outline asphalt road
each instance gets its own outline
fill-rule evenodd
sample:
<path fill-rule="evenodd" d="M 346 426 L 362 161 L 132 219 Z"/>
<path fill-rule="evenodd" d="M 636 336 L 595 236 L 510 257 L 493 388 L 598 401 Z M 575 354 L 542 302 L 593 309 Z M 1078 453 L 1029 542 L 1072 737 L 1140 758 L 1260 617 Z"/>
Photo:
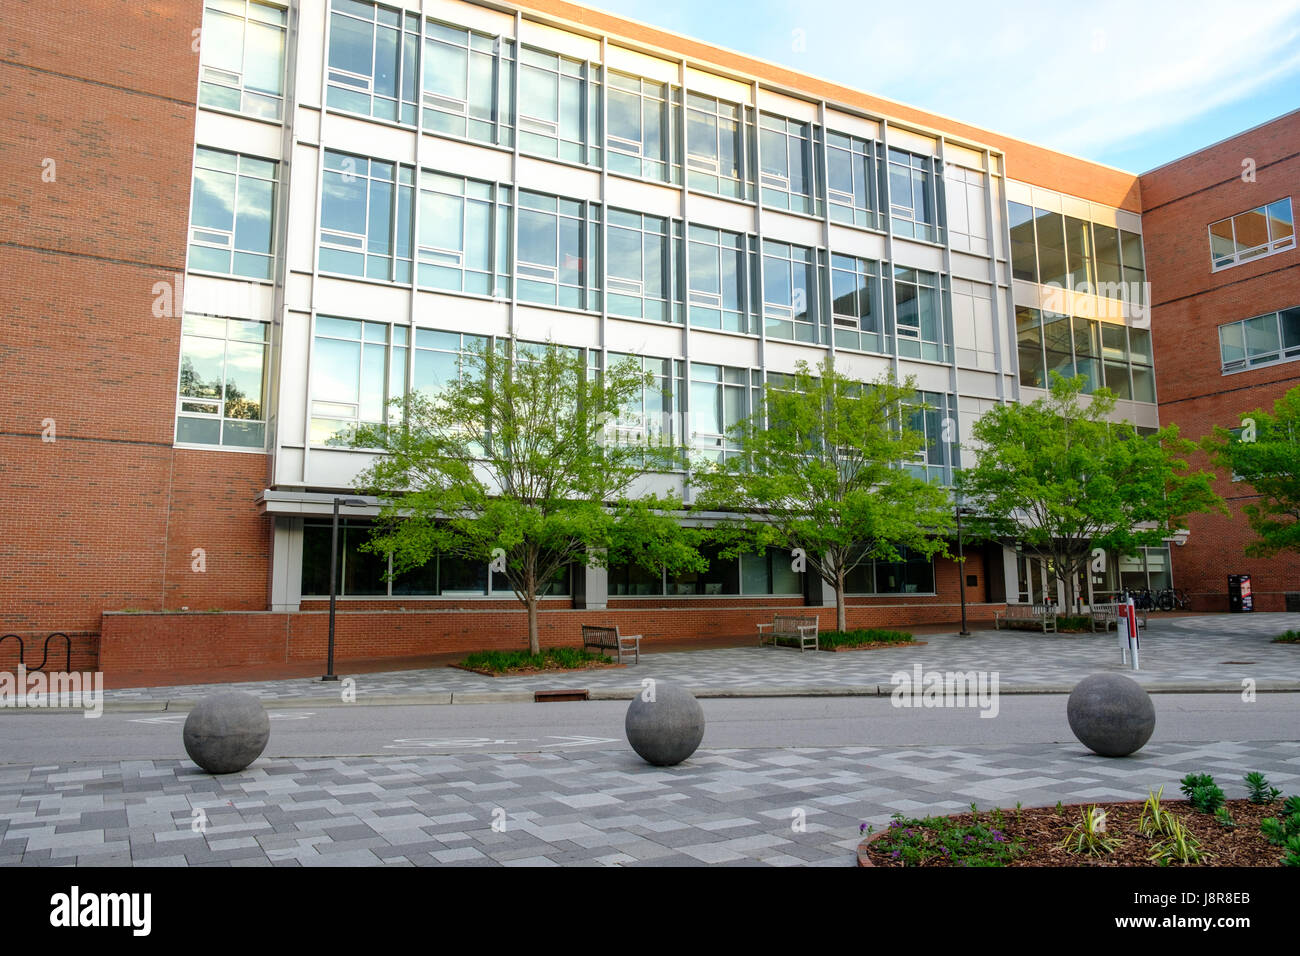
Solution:
<path fill-rule="evenodd" d="M 331 756 L 422 753 L 574 751 L 624 749 L 623 722 L 627 701 L 400 706 L 337 706 L 318 709 L 270 708 L 272 733 L 266 756 Z M 995 718 L 981 717 L 979 708 L 896 708 L 887 697 L 703 699 L 707 727 L 702 747 L 712 749 L 801 747 L 967 745 L 1073 741 L 1066 718 L 1066 695 L 1002 695 Z M 17 710 L 0 712 L 0 764 L 59 764 L 97 760 L 186 758 L 180 734 L 186 714 L 109 712 L 91 720 L 80 714 Z M 1236 694 L 1152 694 L 1157 720 L 1153 741 L 1296 740 L 1300 725 L 1300 694 L 1261 694 L 1249 704 Z"/>

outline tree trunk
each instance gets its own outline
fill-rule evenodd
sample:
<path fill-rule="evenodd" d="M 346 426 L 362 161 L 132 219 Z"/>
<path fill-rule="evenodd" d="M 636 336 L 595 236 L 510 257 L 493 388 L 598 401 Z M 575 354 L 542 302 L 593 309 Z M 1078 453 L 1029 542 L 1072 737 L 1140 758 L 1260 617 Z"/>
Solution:
<path fill-rule="evenodd" d="M 528 628 L 529 650 L 530 654 L 535 655 L 540 654 L 540 648 L 538 626 L 538 603 L 536 595 L 530 594 L 527 598 L 526 603 L 528 618 Z"/>
<path fill-rule="evenodd" d="M 837 630 L 843 632 L 847 630 L 846 615 L 846 608 L 844 594 L 844 574 L 842 569 L 837 571 L 835 588 L 836 602 L 836 610 Z"/>

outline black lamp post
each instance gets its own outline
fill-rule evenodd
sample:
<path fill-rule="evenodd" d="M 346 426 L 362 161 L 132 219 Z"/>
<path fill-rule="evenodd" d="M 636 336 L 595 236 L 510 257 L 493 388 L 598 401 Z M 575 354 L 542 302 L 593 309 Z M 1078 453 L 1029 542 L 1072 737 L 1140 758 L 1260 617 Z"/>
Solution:
<path fill-rule="evenodd" d="M 962 507 L 959 503 L 956 509 L 956 516 L 959 572 L 959 589 L 961 609 L 961 628 L 958 636 L 971 636 L 967 628 L 966 589 L 966 577 L 964 563 L 964 553 L 961 518 L 965 514 L 972 514 L 972 510 Z"/>
<path fill-rule="evenodd" d="M 334 497 L 333 502 L 333 514 L 331 543 L 330 586 L 327 672 L 321 679 L 325 681 L 339 681 L 338 677 L 334 672 L 335 627 L 337 578 L 338 536 L 340 505 L 357 506 L 366 506 L 368 502 L 359 498 Z"/>

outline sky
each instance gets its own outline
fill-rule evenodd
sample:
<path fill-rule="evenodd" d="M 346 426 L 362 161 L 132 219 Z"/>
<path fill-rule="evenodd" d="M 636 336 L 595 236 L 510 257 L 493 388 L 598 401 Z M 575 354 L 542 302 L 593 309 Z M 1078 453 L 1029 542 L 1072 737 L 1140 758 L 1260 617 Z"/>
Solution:
<path fill-rule="evenodd" d="M 1057 0 L 1008 0 L 994 4 L 957 0 L 882 3 L 860 0 L 582 0 L 586 4 L 974 125 L 1132 172 L 1144 172 L 1300 107 L 1300 0 L 1253 0 L 1248 4 L 1201 0 L 1108 0 L 1085 3 Z"/>

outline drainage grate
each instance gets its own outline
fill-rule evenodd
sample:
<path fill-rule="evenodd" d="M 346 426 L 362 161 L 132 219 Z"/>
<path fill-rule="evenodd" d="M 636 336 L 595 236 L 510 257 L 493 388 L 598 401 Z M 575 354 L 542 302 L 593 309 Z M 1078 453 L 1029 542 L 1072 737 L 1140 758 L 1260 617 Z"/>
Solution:
<path fill-rule="evenodd" d="M 589 691 L 585 689 L 571 689 L 567 690 L 536 690 L 534 697 L 535 702 L 554 702 L 585 701 L 589 700 Z"/>

